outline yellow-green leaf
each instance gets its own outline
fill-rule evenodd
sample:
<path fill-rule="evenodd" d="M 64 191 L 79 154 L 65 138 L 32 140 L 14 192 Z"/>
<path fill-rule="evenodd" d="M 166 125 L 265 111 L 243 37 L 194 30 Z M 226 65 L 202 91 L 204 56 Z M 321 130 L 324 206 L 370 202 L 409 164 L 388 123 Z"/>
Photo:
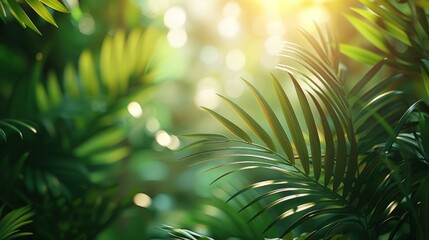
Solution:
<path fill-rule="evenodd" d="M 64 72 L 64 87 L 65 91 L 69 97 L 77 98 L 80 97 L 80 93 L 79 86 L 77 79 L 76 73 L 74 67 L 70 63 L 66 65 Z"/>
<path fill-rule="evenodd" d="M 376 63 L 382 61 L 383 57 L 377 54 L 362 48 L 351 45 L 345 44 L 340 44 L 340 51 L 345 55 L 355 60 L 372 65 L 376 64 Z"/>
<path fill-rule="evenodd" d="M 245 111 L 240 107 L 229 99 L 223 96 L 219 95 L 219 96 L 227 102 L 231 107 L 244 121 L 251 129 L 266 145 L 271 151 L 275 152 L 277 150 L 273 141 L 266 131 L 262 128 L 260 124 L 255 120 Z"/>
<path fill-rule="evenodd" d="M 47 6 L 48 6 L 53 9 L 60 12 L 66 13 L 70 12 L 69 11 L 63 4 L 56 0 L 40 0 L 40 2 L 41 2 Z"/>
<path fill-rule="evenodd" d="M 92 55 L 89 50 L 85 50 L 81 55 L 79 59 L 79 72 L 81 77 L 81 81 L 84 93 L 92 97 L 98 96 L 100 93 L 98 79 L 96 72 L 95 64 L 94 64 Z"/>
<path fill-rule="evenodd" d="M 371 12 L 368 11 L 363 9 L 357 8 L 352 8 L 353 12 L 354 11 L 368 20 L 374 24 L 376 24 L 382 29 L 386 31 L 386 33 L 390 35 L 409 46 L 411 46 L 411 43 L 406 32 L 394 23 L 391 22 L 386 19 L 381 18 Z"/>
<path fill-rule="evenodd" d="M 113 148 L 109 148 L 102 152 L 91 156 L 91 163 L 96 164 L 111 164 L 119 161 L 122 160 L 130 154 L 130 148 L 127 146 L 121 146 L 119 147 Z"/>
<path fill-rule="evenodd" d="M 42 83 L 37 81 L 35 89 L 36 101 L 37 106 L 40 112 L 44 112 L 48 110 L 50 107 L 48 96 Z"/>
<path fill-rule="evenodd" d="M 100 68 L 101 76 L 105 86 L 106 86 L 109 97 L 109 98 L 113 100 L 117 96 L 118 92 L 118 88 L 117 79 L 115 68 L 115 62 L 113 59 L 112 45 L 112 41 L 113 41 L 111 36 L 107 36 L 104 40 L 101 48 L 100 57 Z"/>
<path fill-rule="evenodd" d="M 126 48 L 124 54 L 124 58 L 127 59 L 127 66 L 126 64 L 128 74 L 135 74 L 135 71 L 137 67 L 138 59 L 142 55 L 139 53 L 139 49 L 141 49 L 140 42 L 140 40 L 142 36 L 142 31 L 139 29 L 135 29 L 128 35 L 127 40 L 125 46 Z"/>
<path fill-rule="evenodd" d="M 366 22 L 358 18 L 348 14 L 344 15 L 354 27 L 370 42 L 379 49 L 384 52 L 389 52 L 387 46 L 386 46 L 384 37 L 382 33 L 377 29 L 372 26 Z"/>
<path fill-rule="evenodd" d="M 243 80 L 252 92 L 259 104 L 264 113 L 265 116 L 268 121 L 273 132 L 276 137 L 279 144 L 283 150 L 286 154 L 287 158 L 291 164 L 295 164 L 294 154 L 291 143 L 283 127 L 272 109 L 267 102 L 257 90 L 256 88 L 247 81 Z"/>
<path fill-rule="evenodd" d="M 253 142 L 252 141 L 252 140 L 248 134 L 243 130 L 235 124 L 230 121 L 224 117 L 212 110 L 204 107 L 201 107 L 205 110 L 217 120 L 230 131 L 235 135 L 245 141 L 249 143 Z"/>
<path fill-rule="evenodd" d="M 61 101 L 62 97 L 62 95 L 58 80 L 54 72 L 49 72 L 48 76 L 47 85 L 48 93 L 52 104 L 55 105 L 59 105 Z"/>
<path fill-rule="evenodd" d="M 111 128 L 93 136 L 81 144 L 75 149 L 75 153 L 79 156 L 86 156 L 91 155 L 95 152 L 101 150 L 112 148 L 118 145 L 123 140 L 125 136 L 124 129 L 120 128 Z"/>
<path fill-rule="evenodd" d="M 38 0 L 25 0 L 36 13 L 46 21 L 57 27 L 57 25 L 53 17 L 52 16 L 42 3 Z"/>
<path fill-rule="evenodd" d="M 41 33 L 33 23 L 28 16 L 21 7 L 15 0 L 4 0 L 5 4 L 10 7 L 9 8 L 13 16 L 17 19 L 20 24 L 24 27 L 28 26 L 29 27 L 36 32 L 41 35 Z"/>
<path fill-rule="evenodd" d="M 117 30 L 114 35 L 112 41 L 112 50 L 113 56 L 112 60 L 113 65 L 111 67 L 118 73 L 114 75 L 116 75 L 119 89 L 118 88 L 120 94 L 122 94 L 126 93 L 128 86 L 128 59 L 126 59 L 124 55 L 125 43 L 125 34 L 124 30 Z"/>

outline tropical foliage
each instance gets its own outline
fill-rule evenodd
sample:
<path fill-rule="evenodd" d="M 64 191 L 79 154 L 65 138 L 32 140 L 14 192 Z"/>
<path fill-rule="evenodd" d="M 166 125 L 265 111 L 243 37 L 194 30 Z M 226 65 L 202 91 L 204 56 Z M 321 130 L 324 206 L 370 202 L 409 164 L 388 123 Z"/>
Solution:
<path fill-rule="evenodd" d="M 427 76 L 428 52 L 426 39 L 429 37 L 429 25 L 427 13 L 428 4 L 423 1 L 404 1 L 401 3 L 396 3 L 389 1 L 378 1 L 360 0 L 367 9 L 357 8 L 352 8 L 352 12 L 346 15 L 351 24 L 360 32 L 371 45 L 368 49 L 348 44 L 341 44 L 343 53 L 354 59 L 372 64 L 386 57 L 390 65 L 398 70 L 415 74 L 411 77 Z M 424 84 L 427 85 L 426 79 Z"/>
<path fill-rule="evenodd" d="M 21 208 L 15 209 L 3 216 L 0 210 L 0 239 L 12 239 L 20 237 L 32 235 L 32 233 L 28 232 L 20 232 L 19 228 L 32 222 L 29 220 L 34 214 L 29 207 L 23 207 Z"/>
<path fill-rule="evenodd" d="M 24 28 L 28 27 L 40 34 L 42 33 L 39 30 L 35 25 L 26 12 L 25 9 L 29 7 L 39 16 L 44 20 L 57 27 L 57 23 L 50 12 L 50 9 L 60 12 L 67 13 L 68 9 L 60 2 L 57 0 L 28 0 L 24 1 L 14 0 L 5 0 L 0 2 L 0 7 L 2 11 L 0 15 L 2 19 L 6 18 L 10 15 L 14 17 Z"/>
<path fill-rule="evenodd" d="M 200 139 L 184 149 L 192 153 L 185 157 L 201 164 L 217 162 L 208 172 L 216 171 L 219 177 L 213 181 L 234 181 L 228 176 L 243 173 L 252 174 L 251 182 L 231 195 L 227 202 L 252 193 L 258 195 L 241 203 L 240 212 L 259 204 L 264 205 L 247 220 L 251 222 L 265 214 L 276 214 L 264 226 L 264 233 L 276 226 L 282 230 L 277 236 L 286 239 L 300 236 L 306 239 L 346 238 L 351 239 L 377 239 L 383 237 L 391 239 L 424 239 L 428 237 L 428 179 L 429 173 L 427 152 L 427 104 L 422 100 L 409 104 L 414 100 L 395 87 L 400 85 L 410 71 L 426 80 L 428 74 L 424 70 L 424 56 L 427 52 L 421 43 L 427 22 L 427 16 L 421 2 L 407 1 L 404 6 L 386 1 L 361 1 L 368 9 L 352 9 L 366 20 L 350 15 L 346 17 L 380 51 L 375 53 L 358 47 L 336 43 L 332 33 L 316 27 L 317 37 L 301 29 L 302 34 L 312 48 L 288 42 L 284 45 L 282 56 L 287 60 L 277 67 L 287 73 L 272 77 L 273 92 L 278 99 L 273 103 L 249 81 L 244 80 L 265 118 L 262 122 L 253 111 L 246 110 L 237 103 L 225 97 L 220 96 L 238 117 L 233 118 L 206 108 L 207 112 L 232 133 L 233 137 L 216 134 L 193 134 L 188 136 Z M 340 49 L 347 55 L 374 65 L 359 79 L 352 79 L 348 76 L 340 55 Z M 380 71 L 386 63 L 405 71 Z M 397 41 L 408 47 L 405 53 L 396 51 Z M 408 16 L 400 10 L 409 7 Z M 254 180 L 257 173 L 261 180 Z"/>
<path fill-rule="evenodd" d="M 0 120 L 0 161 L 1 167 L 0 200 L 4 217 L 0 223 L 0 237 L 7 239 L 34 234 L 34 237 L 42 239 L 92 239 L 126 207 L 130 205 L 131 192 L 127 191 L 124 182 L 119 181 L 133 146 L 127 142 L 131 129 L 129 123 L 134 118 L 126 108 L 130 103 L 141 112 L 141 106 L 152 97 L 153 87 L 159 79 L 157 68 L 164 44 L 159 30 L 149 29 L 135 29 L 128 33 L 119 29 L 111 36 L 106 36 L 98 55 L 86 50 L 81 53 L 76 64 L 71 63 L 66 66 L 63 73 L 58 74 L 53 70 L 44 75 L 42 62 L 37 63 L 33 68 L 30 81 L 17 81 L 7 101 L 2 103 L 2 109 L 8 109 L 1 115 L 9 117 Z M 151 47 L 142 50 L 141 45 Z M 23 226 L 27 231 L 19 232 Z"/>
<path fill-rule="evenodd" d="M 0 59 L 1 84 L 0 97 L 0 239 L 115 239 L 110 231 L 99 234 L 118 219 L 119 226 L 134 225 L 146 237 L 192 239 L 429 239 L 429 109 L 428 100 L 429 62 L 427 44 L 429 28 L 426 1 L 359 0 L 362 6 L 355 6 L 344 16 L 368 44 L 343 36 L 337 40 L 338 29 L 316 24 L 314 29 L 299 28 L 301 39 L 283 43 L 277 71 L 265 79 L 246 77 L 241 83 L 249 90 L 241 99 L 219 94 L 224 108 L 202 108 L 225 128 L 216 133 L 183 134 L 183 141 L 194 139 L 178 153 L 195 169 L 205 168 L 203 178 L 212 183 L 197 194 L 190 191 L 195 185 L 185 173 L 176 179 L 173 172 L 183 170 L 177 160 L 166 170 L 162 147 L 169 148 L 172 139 L 156 120 L 151 128 L 146 122 L 152 113 L 145 108 L 165 75 L 175 74 L 177 66 L 184 66 L 184 59 L 165 65 L 164 36 L 158 24 L 162 22 L 169 29 L 168 40 L 173 47 L 183 47 L 184 57 L 201 58 L 212 64 L 216 72 L 221 72 L 207 56 L 215 56 L 212 46 L 205 46 L 198 57 L 190 54 L 188 37 L 195 37 L 185 31 L 188 16 L 180 6 L 166 7 L 167 1 L 116 1 L 0 0 L 1 18 L 8 27 L 1 30 Z M 185 80 L 182 86 L 173 86 L 159 99 L 173 101 L 177 112 L 189 110 L 173 91 L 185 90 L 182 96 L 194 91 Z M 224 7 L 220 23 L 235 23 L 240 13 L 240 1 L 219 1 Z M 239 49 L 226 53 L 226 62 L 230 70 L 237 70 L 238 66 L 230 63 L 241 60 Z M 145 227 L 160 226 L 165 213 L 175 219 L 147 234 Z M 145 220 L 131 223 L 128 211 L 135 200 L 133 211 Z M 195 125 L 187 111 L 184 116 L 172 116 L 178 122 Z M 197 207 L 185 206 L 186 213 L 172 211 L 179 203 L 185 205 L 193 201 Z M 98 11 L 72 13 L 79 4 L 86 10 L 99 4 Z M 130 181 L 132 173 L 145 183 L 136 187 Z M 203 46 L 215 43 L 210 34 L 201 34 L 207 41 Z M 33 31 L 12 31 L 16 23 Z M 266 29 L 270 34 L 282 24 L 275 22 Z M 63 33 L 53 33 L 51 25 L 66 29 Z M 121 238 L 135 235 L 126 233 L 122 227 L 118 233 Z M 200 65 L 196 65 L 187 75 L 194 77 Z M 220 36 L 232 37 L 225 31 L 219 23 Z M 143 161 L 148 158 L 151 164 L 136 164 L 135 160 Z M 167 195 L 167 188 L 173 189 L 176 198 Z M 252 26 L 256 28 L 265 20 L 259 18 Z M 168 176 L 174 184 L 159 182 Z M 243 1 L 255 17 L 257 11 Z M 165 18 L 154 17 L 165 9 Z M 132 196 L 143 196 L 143 202 L 138 201 Z M 242 31 L 242 46 L 247 35 Z M 242 102 L 243 97 L 250 97 L 251 101 Z M 160 113 L 159 104 L 153 108 Z M 140 18 L 146 13 L 149 19 Z"/>

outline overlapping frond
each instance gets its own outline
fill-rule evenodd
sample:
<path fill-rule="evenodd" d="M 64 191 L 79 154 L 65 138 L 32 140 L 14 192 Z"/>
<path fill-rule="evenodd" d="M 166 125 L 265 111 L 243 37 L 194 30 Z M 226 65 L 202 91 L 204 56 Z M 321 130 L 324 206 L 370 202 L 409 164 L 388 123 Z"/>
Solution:
<path fill-rule="evenodd" d="M 263 214 L 253 221 L 248 221 L 263 205 L 258 203 L 244 207 L 244 203 L 250 201 L 257 196 L 256 191 L 247 196 L 241 195 L 234 199 L 229 199 L 226 205 L 225 200 L 232 194 L 230 193 L 237 191 L 236 187 L 224 185 L 223 189 L 216 189 L 212 196 L 204 199 L 197 205 L 193 212 L 192 217 L 189 222 L 182 223 L 182 227 L 186 226 L 187 229 L 181 228 L 174 228 L 170 226 L 163 227 L 162 229 L 170 233 L 170 235 L 178 234 L 185 239 L 194 239 L 190 236 L 200 239 L 204 237 L 216 239 L 226 239 L 232 237 L 243 239 L 264 239 L 264 236 L 274 237 L 278 235 L 279 229 L 273 229 L 267 234 L 263 233 L 264 228 L 264 223 L 270 221 L 271 214 Z M 203 231 L 204 235 L 195 233 L 200 225 L 207 226 Z M 291 239 L 291 235 L 289 235 L 283 239 Z M 188 233 L 192 235 L 182 235 Z"/>
<path fill-rule="evenodd" d="M 236 173 L 258 170 L 267 171 L 266 178 L 251 184 L 232 195 L 231 200 L 252 191 L 258 191 L 259 195 L 248 202 L 240 211 L 266 200 L 265 205 L 251 217 L 250 222 L 267 211 L 276 210 L 277 216 L 266 224 L 265 232 L 281 222 L 284 230 L 280 236 L 284 236 L 303 225 L 311 238 L 328 237 L 343 233 L 363 236 L 367 235 L 363 217 L 366 213 L 357 209 L 353 200 L 359 190 L 357 186 L 362 168 L 361 157 L 376 145 L 385 141 L 393 130 L 390 126 L 401 115 L 405 105 L 398 100 L 402 93 L 385 89 L 401 75 L 393 75 L 382 80 L 373 80 L 386 61 L 381 61 L 371 69 L 355 84 L 345 77 L 340 62 L 339 48 L 331 34 L 317 27 L 318 36 L 314 36 L 301 28 L 301 32 L 313 49 L 286 42 L 282 56 L 296 65 L 280 64 L 278 68 L 287 72 L 288 79 L 282 81 L 272 75 L 274 90 L 278 101 L 273 105 L 249 81 L 244 81 L 255 98 L 270 129 L 264 129 L 258 120 L 232 100 L 222 97 L 238 116 L 249 128 L 256 138 L 252 138 L 240 124 L 226 118 L 216 111 L 205 109 L 238 138 L 225 140 L 213 139 L 210 134 L 187 150 L 198 146 L 197 151 L 186 158 L 202 163 L 223 160 L 218 165 L 207 170 L 212 171 L 224 170 L 214 182 Z M 369 125 L 384 133 L 377 137 L 369 137 L 370 133 L 365 130 L 364 125 Z M 295 95 L 299 105 L 293 106 Z M 385 116 L 384 109 L 390 112 Z M 290 88 L 296 93 L 291 93 Z"/>
<path fill-rule="evenodd" d="M 35 123 L 29 123 L 25 121 L 14 119 L 4 119 L 0 120 L 0 135 L 1 139 L 0 143 L 3 142 L 7 142 L 8 138 L 11 135 L 17 135 L 22 139 L 28 134 L 33 134 L 37 133 L 37 129 L 32 125 Z"/>
<path fill-rule="evenodd" d="M 36 66 L 27 95 L 29 112 L 21 111 L 18 117 L 31 119 L 38 124 L 36 128 L 26 121 L 7 119 L 0 120 L 0 171 L 2 178 L 0 199 L 13 207 L 20 206 L 31 200 L 33 204 L 32 209 L 37 213 L 34 218 L 34 233 L 38 236 L 50 239 L 72 238 L 81 239 L 91 239 L 125 207 L 124 199 L 128 197 L 118 190 L 117 176 L 121 173 L 122 165 L 131 152 L 131 147 L 128 141 L 129 128 L 123 124 L 133 119 L 127 108 L 129 104 L 135 102 L 139 107 L 151 98 L 153 91 L 152 87 L 159 78 L 157 70 L 159 53 L 163 53 L 161 33 L 151 28 L 146 30 L 136 29 L 128 34 L 120 30 L 104 39 L 99 55 L 86 50 L 80 56 L 76 65 L 68 64 L 60 75 L 50 71 L 44 81 L 39 67 Z M 11 99 L 22 97 L 24 91 L 16 91 Z M 39 225 L 44 225 L 45 232 L 41 232 Z"/>
<path fill-rule="evenodd" d="M 0 209 L 0 239 L 5 239 L 9 240 L 17 238 L 29 236 L 34 235 L 30 232 L 22 231 L 22 227 L 32 222 L 31 218 L 33 217 L 34 213 L 29 206 L 18 208 L 11 211 L 6 214 L 3 214 L 4 210 L 4 205 Z"/>
<path fill-rule="evenodd" d="M 81 54 L 76 68 L 70 64 L 65 68 L 63 77 L 59 77 L 51 72 L 48 76 L 46 84 L 40 81 L 36 85 L 36 103 L 42 117 L 46 119 L 45 123 L 48 129 L 55 129 L 53 119 L 59 117 L 73 126 L 77 129 L 76 134 L 68 134 L 76 155 L 83 158 L 90 157 L 93 164 L 107 164 L 117 162 L 130 154 L 129 146 L 122 144 L 127 134 L 124 128 L 108 128 L 119 123 L 114 119 L 129 115 L 126 111 L 127 106 L 131 101 L 136 101 L 142 104 L 150 98 L 153 89 L 151 85 L 156 78 L 154 69 L 151 65 L 157 61 L 155 49 L 162 51 L 160 47 L 160 33 L 154 29 L 148 29 L 144 31 L 140 29 L 136 29 L 127 35 L 119 30 L 112 36 L 107 36 L 102 44 L 100 55 L 95 56 L 87 50 Z M 139 51 L 139 46 L 148 46 L 152 46 Z"/>
<path fill-rule="evenodd" d="M 388 63 L 394 67 L 409 72 L 420 73 L 421 59 L 428 59 L 425 39 L 426 39 L 429 33 L 429 25 L 427 15 L 423 5 L 417 1 L 404 1 L 400 2 L 388 1 L 382 1 L 360 0 L 363 6 L 362 8 L 352 8 L 350 13 L 346 13 L 346 18 L 373 47 L 372 50 L 347 44 L 342 44 L 341 47 L 342 52 L 353 59 L 371 64 L 374 64 L 385 57 L 388 57 Z"/>
<path fill-rule="evenodd" d="M 65 13 L 69 11 L 63 4 L 63 3 L 57 0 L 27 0 L 23 1 L 15 0 L 1 0 L 0 5 L 1 13 L 2 17 L 7 17 L 10 13 L 24 28 L 28 27 L 30 28 L 39 34 L 42 34 L 39 30 L 35 25 L 28 15 L 25 9 L 29 7 L 40 17 L 47 22 L 57 27 L 56 22 L 51 13 L 52 10 Z"/>

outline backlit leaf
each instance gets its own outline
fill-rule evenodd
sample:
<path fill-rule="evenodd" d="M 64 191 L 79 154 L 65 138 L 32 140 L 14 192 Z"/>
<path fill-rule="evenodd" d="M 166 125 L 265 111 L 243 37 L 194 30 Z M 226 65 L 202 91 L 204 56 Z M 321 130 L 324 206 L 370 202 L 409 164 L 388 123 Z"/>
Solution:
<path fill-rule="evenodd" d="M 351 58 L 351 59 L 373 65 L 379 62 L 383 59 L 383 57 L 375 53 L 359 47 L 352 45 L 344 44 L 340 44 L 340 49 L 343 54 Z"/>
<path fill-rule="evenodd" d="M 47 6 L 48 6 L 53 9 L 60 12 L 68 13 L 69 11 L 62 3 L 57 0 L 41 0 L 39 1 L 43 3 Z"/>
<path fill-rule="evenodd" d="M 385 39 L 382 33 L 376 29 L 376 28 L 354 16 L 346 14 L 346 17 L 353 26 L 369 41 L 375 46 L 379 49 L 384 52 L 388 52 L 388 49 L 385 43 Z"/>
<path fill-rule="evenodd" d="M 214 111 L 204 107 L 201 107 L 205 110 L 216 119 L 225 127 L 234 134 L 238 137 L 247 142 L 252 142 L 252 141 L 249 135 L 243 130 L 235 124 L 230 121 L 224 117 Z"/>
<path fill-rule="evenodd" d="M 309 159 L 307 147 L 304 138 L 301 128 L 293 108 L 291 104 L 289 99 L 283 89 L 283 88 L 278 81 L 273 75 L 272 77 L 275 88 L 284 116 L 286 120 L 294 142 L 297 151 L 301 162 L 303 167 L 306 174 L 309 174 L 310 170 L 309 163 Z"/>
<path fill-rule="evenodd" d="M 57 27 L 57 25 L 53 17 L 41 2 L 40 0 L 25 0 L 31 7 L 34 11 L 46 21 Z"/>
<path fill-rule="evenodd" d="M 231 107 L 245 122 L 260 139 L 266 144 L 268 148 L 274 152 L 277 150 L 273 141 L 266 131 L 261 127 L 259 123 L 255 120 L 246 112 L 240 107 L 229 99 L 223 96 L 219 95 L 219 96 L 227 102 Z"/>
<path fill-rule="evenodd" d="M 277 139 L 278 143 L 286 154 L 287 160 L 293 164 L 295 163 L 293 149 L 292 151 L 292 146 L 283 127 L 272 109 L 268 103 L 259 92 L 256 88 L 247 81 L 243 80 L 252 92 L 256 98 L 260 106 L 261 107 L 268 122 Z"/>
<path fill-rule="evenodd" d="M 20 5 L 14 0 L 4 0 L 4 2 L 9 8 L 13 16 L 17 19 L 20 24 L 24 27 L 28 26 L 29 27 L 36 32 L 41 35 L 41 33 L 33 23 L 28 16 L 24 11 Z"/>

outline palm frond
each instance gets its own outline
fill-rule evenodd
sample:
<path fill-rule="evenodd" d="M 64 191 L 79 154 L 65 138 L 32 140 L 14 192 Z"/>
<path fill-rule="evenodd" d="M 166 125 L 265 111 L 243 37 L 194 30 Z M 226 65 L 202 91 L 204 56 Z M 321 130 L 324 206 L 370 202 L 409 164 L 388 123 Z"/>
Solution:
<path fill-rule="evenodd" d="M 168 225 L 164 225 L 161 229 L 166 232 L 173 237 L 175 238 L 173 239 L 188 240 L 212 240 L 213 238 L 208 237 L 192 231 L 187 229 L 177 228 Z"/>
<path fill-rule="evenodd" d="M 32 222 L 31 218 L 33 217 L 34 213 L 31 208 L 27 206 L 15 209 L 11 211 L 6 214 L 1 214 L 4 210 L 4 205 L 0 210 L 0 239 L 10 240 L 11 239 L 33 235 L 31 232 L 26 232 L 22 231 L 22 227 L 31 223 Z"/>
<path fill-rule="evenodd" d="M 367 63 L 374 64 L 383 57 L 387 57 L 389 65 L 406 72 L 420 73 L 421 59 L 427 59 L 424 39 L 426 39 L 429 33 L 429 28 L 428 19 L 423 6 L 417 1 L 408 1 L 400 2 L 360 0 L 363 6 L 362 8 L 352 8 L 350 13 L 346 13 L 346 18 L 358 31 L 375 49 L 367 49 L 346 44 L 342 44 L 341 49 L 343 54 L 355 60 L 362 61 Z"/>
<path fill-rule="evenodd" d="M 134 101 L 144 104 L 153 94 L 153 82 L 156 78 L 156 65 L 151 65 L 156 63 L 158 57 L 155 49 L 162 51 L 161 34 L 155 29 L 148 29 L 144 31 L 136 29 L 126 36 L 123 30 L 118 30 L 115 35 L 106 37 L 101 47 L 100 56 L 95 56 L 87 50 L 82 53 L 79 59 L 77 69 L 70 64 L 65 68 L 63 77 L 61 78 L 51 72 L 48 76 L 46 84 L 41 81 L 37 82 L 35 95 L 37 107 L 47 129 L 56 129 L 55 124 L 56 118 L 59 117 L 65 122 L 65 126 L 75 126 L 78 131 L 74 134 L 66 130 L 71 145 L 74 149 L 74 153 L 79 157 L 84 158 L 90 157 L 92 163 L 96 165 L 113 163 L 125 158 L 130 154 L 129 146 L 123 144 L 126 138 L 127 133 L 124 128 L 109 128 L 120 123 L 114 120 L 130 115 L 126 110 L 128 104 Z M 149 49 L 139 52 L 137 46 L 148 46 L 153 46 Z M 59 132 L 51 132 L 53 136 Z"/>
<path fill-rule="evenodd" d="M 238 190 L 233 186 L 227 184 L 215 189 L 212 196 L 204 199 L 197 206 L 193 212 L 192 217 L 189 223 L 181 223 L 191 230 L 180 229 L 168 227 L 167 229 L 163 228 L 169 232 L 173 231 L 178 234 L 184 231 L 188 233 L 194 232 L 193 237 L 203 237 L 203 235 L 194 233 L 199 232 L 203 233 L 205 237 L 210 237 L 216 239 L 225 239 L 232 237 L 243 239 L 263 239 L 265 235 L 271 238 L 278 235 L 279 229 L 272 229 L 268 234 L 263 235 L 264 222 L 269 221 L 271 217 L 269 213 L 262 215 L 257 219 L 250 221 L 249 220 L 262 204 L 256 203 L 251 206 L 243 206 L 243 203 L 249 201 L 258 195 L 254 192 L 247 196 L 243 195 L 237 196 L 228 200 L 229 205 L 224 202 L 232 192 Z M 292 239 L 290 234 L 283 239 Z M 188 239 L 192 239 L 188 236 L 180 235 Z"/>
<path fill-rule="evenodd" d="M 134 102 L 145 105 L 154 93 L 153 86 L 160 80 L 157 61 L 162 60 L 159 52 L 163 52 L 162 37 L 159 31 L 151 28 L 146 30 L 136 29 L 128 34 L 121 30 L 105 38 L 99 54 L 95 54 L 85 49 L 78 59 L 76 66 L 70 63 L 65 67 L 63 75 L 49 71 L 45 80 L 40 67 L 36 65 L 30 86 L 25 86 L 25 91 L 15 91 L 11 101 L 24 95 L 29 100 L 28 111 L 19 112 L 20 119 L 32 119 L 39 124 L 37 128 L 30 128 L 33 124 L 22 121 L 6 119 L 0 121 L 0 166 L 2 181 L 0 185 L 1 201 L 11 206 L 32 202 L 32 208 L 37 213 L 34 218 L 34 234 L 41 238 L 52 239 L 72 238 L 77 239 L 92 239 L 104 227 L 117 217 L 120 211 L 129 205 L 129 199 L 120 189 L 122 182 L 117 178 L 124 168 L 132 147 L 127 141 L 130 129 L 127 123 L 135 118 L 127 110 L 128 105 Z M 10 110 L 16 110 L 18 106 L 11 106 Z M 37 129 L 37 134 L 31 133 L 33 129 Z M 140 46 L 151 46 L 146 48 Z"/>
<path fill-rule="evenodd" d="M 376 177 L 367 167 L 372 166 L 368 161 L 377 161 L 376 155 L 362 159 L 375 146 L 386 141 L 393 130 L 390 126 L 398 119 L 406 105 L 401 99 L 401 93 L 387 90 L 391 83 L 399 79 L 401 75 L 394 75 L 381 80 L 375 77 L 387 60 L 379 62 L 354 84 L 346 80 L 339 59 L 339 44 L 332 44 L 333 38 L 331 33 L 325 33 L 317 27 L 318 35 L 314 36 L 301 29 L 302 33 L 314 50 L 286 41 L 283 56 L 299 66 L 280 64 L 279 69 L 286 71 L 291 85 L 299 102 L 299 107 L 294 107 L 292 96 L 281 80 L 273 76 L 273 83 L 281 113 L 275 112 L 274 107 L 253 84 L 244 81 L 257 101 L 271 130 L 266 130 L 251 114 L 229 99 L 222 97 L 238 116 L 258 138 L 253 140 L 245 133 L 246 129 L 212 110 L 208 110 L 213 116 L 240 139 L 220 140 L 209 135 L 199 135 L 204 138 L 185 150 L 196 151 L 185 158 L 202 163 L 216 161 L 224 161 L 206 171 L 223 171 L 213 182 L 219 181 L 230 175 L 258 170 L 269 171 L 264 179 L 250 184 L 234 193 L 228 201 L 257 190 L 259 195 L 251 199 L 240 211 L 268 200 L 249 220 L 253 221 L 266 212 L 276 210 L 277 215 L 265 225 L 265 232 L 277 225 L 284 225 L 280 238 L 303 227 L 311 238 L 336 236 L 340 233 L 365 237 L 378 235 L 371 231 L 367 232 L 366 217 L 374 208 L 384 213 L 387 209 L 383 202 L 368 207 L 367 212 L 356 208 L 356 198 L 361 191 L 358 186 L 365 189 L 360 180 L 361 173 L 368 177 Z M 385 132 L 368 143 L 369 133 L 364 130 L 364 125 L 380 129 Z M 386 189 L 391 190 L 391 182 L 383 182 Z M 384 109 L 390 110 L 390 115 L 384 116 Z M 391 193 L 396 197 L 401 192 Z M 228 159 L 232 162 L 223 162 Z M 384 191 L 381 187 L 378 191 Z"/>
<path fill-rule="evenodd" d="M 7 142 L 8 137 L 12 134 L 18 134 L 21 139 L 22 139 L 28 134 L 33 134 L 37 133 L 37 129 L 33 126 L 31 126 L 35 124 L 33 123 L 29 123 L 25 121 L 14 119 L 4 119 L 0 120 L 0 134 L 2 141 L 0 142 Z"/>
<path fill-rule="evenodd" d="M 30 18 L 25 10 L 26 7 L 30 7 L 37 15 L 47 22 L 57 27 L 56 22 L 50 12 L 50 9 L 60 12 L 67 13 L 68 9 L 60 2 L 57 0 L 28 0 L 24 1 L 12 0 L 5 0 L 0 2 L 0 6 L 3 11 L 1 13 L 5 18 L 9 12 L 24 28 L 28 27 L 36 32 L 41 35 L 41 33 Z"/>

